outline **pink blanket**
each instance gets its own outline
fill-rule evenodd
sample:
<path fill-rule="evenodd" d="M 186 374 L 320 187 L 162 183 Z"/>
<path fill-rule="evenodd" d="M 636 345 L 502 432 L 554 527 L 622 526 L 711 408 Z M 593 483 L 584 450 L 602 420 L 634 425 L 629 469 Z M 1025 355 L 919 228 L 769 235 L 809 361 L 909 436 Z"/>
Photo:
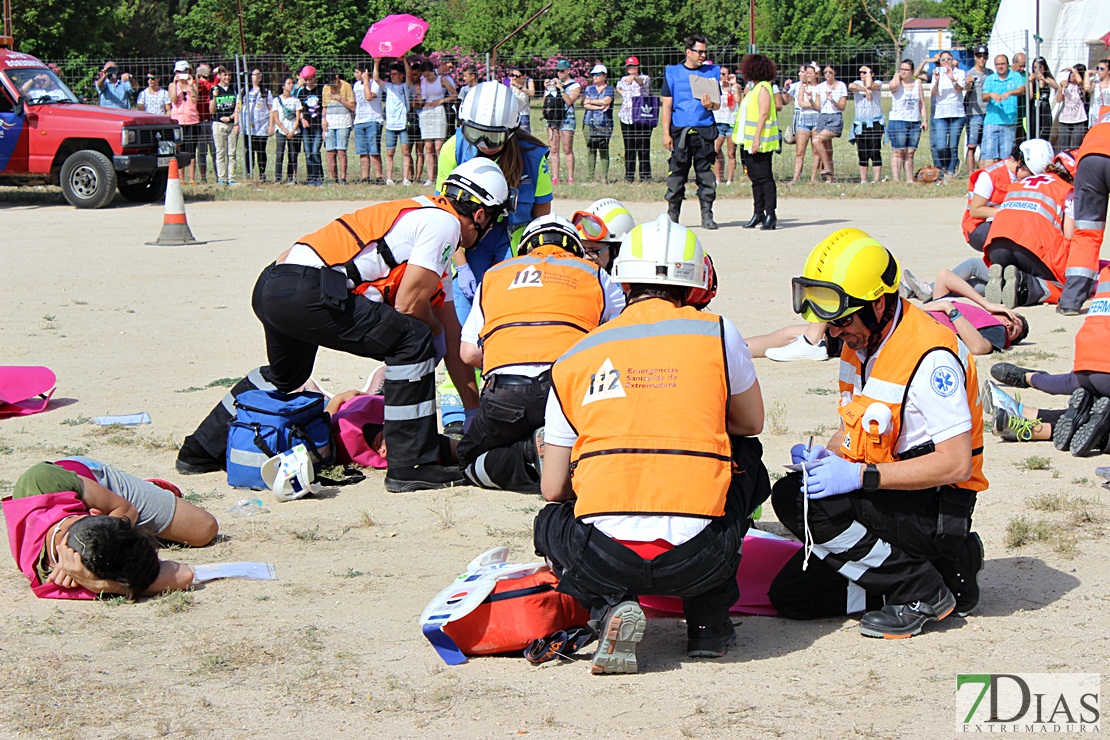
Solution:
<path fill-rule="evenodd" d="M 87 506 L 72 492 L 59 492 L 3 501 L 2 506 L 8 530 L 11 551 L 21 572 L 28 578 L 33 592 L 40 598 L 94 599 L 97 595 L 82 587 L 66 589 L 50 583 L 41 583 L 36 572 L 35 565 L 41 555 L 44 543 L 54 526 L 66 517 L 75 514 L 88 514 Z"/>

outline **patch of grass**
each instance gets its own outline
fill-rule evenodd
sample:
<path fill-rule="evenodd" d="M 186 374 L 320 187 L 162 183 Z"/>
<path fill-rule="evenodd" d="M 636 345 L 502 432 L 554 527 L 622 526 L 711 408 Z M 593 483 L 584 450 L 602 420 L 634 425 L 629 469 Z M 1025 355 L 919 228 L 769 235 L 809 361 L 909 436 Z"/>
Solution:
<path fill-rule="evenodd" d="M 1013 363 L 1021 365 L 1031 362 L 1040 362 L 1058 358 L 1058 354 L 1039 349 L 1029 348 L 1022 348 L 1009 351 L 1000 355 L 999 360 Z"/>
<path fill-rule="evenodd" d="M 807 394 L 823 396 L 828 395 L 834 395 L 838 393 L 835 389 L 824 387 L 811 387 L 806 390 Z"/>
<path fill-rule="evenodd" d="M 1067 331 L 1067 329 L 1063 327 L 1059 327 L 1054 329 L 1053 329 L 1049 332 L 1052 333 L 1063 333 Z"/>
<path fill-rule="evenodd" d="M 108 606 L 121 606 L 130 603 L 130 600 L 120 594 L 102 599 L 100 602 Z"/>
<path fill-rule="evenodd" d="M 782 402 L 776 401 L 772 405 L 766 412 L 766 419 L 768 426 L 768 431 L 773 435 L 783 435 L 789 432 L 789 426 L 786 420 L 786 407 Z"/>
<path fill-rule="evenodd" d="M 42 324 L 39 326 L 44 330 L 57 330 L 59 326 L 56 320 L 56 316 L 52 314 L 47 314 L 42 317 Z"/>
<path fill-rule="evenodd" d="M 9 491 L 14 487 L 14 482 L 8 479 L 4 478 L 0 478 L 0 492 Z"/>
<path fill-rule="evenodd" d="M 332 573 L 336 576 L 342 578 L 355 578 L 360 577 L 365 575 L 365 573 L 361 571 L 348 567 L 345 573 Z"/>
<path fill-rule="evenodd" d="M 1048 457 L 1037 455 L 1032 455 L 1014 464 L 1019 468 L 1027 471 L 1046 470 L 1051 467 L 1051 461 Z"/>
<path fill-rule="evenodd" d="M 70 426 L 77 426 L 92 423 L 92 418 L 84 415 L 79 415 L 78 417 L 66 419 L 60 422 L 61 425 Z"/>
<path fill-rule="evenodd" d="M 1069 557 L 1074 556 L 1076 549 L 1076 537 L 1067 527 L 1061 524 L 1048 522 L 1044 520 L 1035 520 L 1025 516 L 1011 518 L 1007 525 L 1004 540 L 1006 547 L 1010 549 L 1017 549 L 1030 544 L 1041 542 L 1048 544 L 1059 554 Z"/>
<path fill-rule="evenodd" d="M 190 393 L 199 391 L 204 390 L 204 388 L 195 386 L 191 386 L 186 388 L 176 390 L 175 393 Z"/>
<path fill-rule="evenodd" d="M 213 499 L 223 499 L 223 494 L 208 492 L 209 493 L 204 493 L 191 490 L 184 490 L 182 498 L 186 501 L 195 505 L 200 505 L 202 502 Z"/>
<path fill-rule="evenodd" d="M 205 657 L 202 661 L 201 666 L 201 670 L 205 672 L 215 672 L 231 670 L 234 668 L 226 657 L 218 654 L 213 654 Z"/>
<path fill-rule="evenodd" d="M 1088 485 L 1090 482 L 1089 478 L 1084 476 L 1085 477 L 1076 477 L 1071 480 L 1071 484 L 1076 485 Z"/>
<path fill-rule="evenodd" d="M 195 604 L 194 594 L 189 591 L 175 591 L 160 595 L 154 599 L 159 607 L 160 613 L 164 615 L 182 613 L 192 608 Z"/>
<path fill-rule="evenodd" d="M 374 520 L 372 514 L 369 510 L 362 510 L 360 513 L 358 518 L 353 526 L 355 528 L 368 528 L 373 527 L 377 524 Z"/>
<path fill-rule="evenodd" d="M 315 541 L 321 538 L 319 525 L 315 525 L 314 528 L 301 530 L 290 530 L 289 533 L 298 540 L 305 542 L 310 542 Z"/>
<path fill-rule="evenodd" d="M 520 529 L 504 529 L 486 525 L 486 535 L 499 542 L 507 542 L 531 539 L 533 532 L 532 528 L 528 527 Z"/>
<path fill-rule="evenodd" d="M 812 437 L 823 439 L 828 437 L 837 427 L 830 424 L 819 424 L 811 429 L 804 432 L 804 434 L 814 436 Z"/>
<path fill-rule="evenodd" d="M 1038 511 L 1053 512 L 1057 512 L 1065 510 L 1071 500 L 1065 495 L 1057 493 L 1043 493 L 1026 500 L 1026 505 L 1030 508 Z"/>
<path fill-rule="evenodd" d="M 435 516 L 436 522 L 441 529 L 449 529 L 454 527 L 456 523 L 453 517 L 453 509 L 450 499 L 445 499 L 440 502 L 440 507 L 436 509 L 428 508 L 428 510 Z"/>
<path fill-rule="evenodd" d="M 220 387 L 230 388 L 237 384 L 243 378 L 239 377 L 226 377 L 213 380 L 206 385 L 207 388 Z"/>
<path fill-rule="evenodd" d="M 272 597 L 269 595 L 259 595 L 255 597 L 255 601 L 263 602 L 270 601 Z"/>
<path fill-rule="evenodd" d="M 778 471 L 769 472 L 769 478 L 772 482 L 777 481 L 782 478 L 785 477 L 786 473 Z"/>
<path fill-rule="evenodd" d="M 14 451 L 14 447 L 9 444 L 0 437 L 0 455 L 11 455 Z"/>

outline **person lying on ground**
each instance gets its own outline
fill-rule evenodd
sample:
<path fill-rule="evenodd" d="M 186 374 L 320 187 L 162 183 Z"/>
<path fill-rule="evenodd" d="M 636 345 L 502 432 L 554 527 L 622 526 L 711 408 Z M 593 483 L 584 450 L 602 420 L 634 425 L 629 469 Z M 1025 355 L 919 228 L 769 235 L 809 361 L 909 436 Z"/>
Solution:
<path fill-rule="evenodd" d="M 208 545 L 219 529 L 214 516 L 171 493 L 172 483 L 145 481 L 91 458 L 68 458 L 55 463 L 37 463 L 16 481 L 12 498 L 3 503 L 13 556 L 38 597 L 88 599 L 104 593 L 125 595 L 129 598 L 188 588 L 193 582 L 193 570 L 185 564 L 159 560 L 155 537 L 192 546 Z"/>
<path fill-rule="evenodd" d="M 1082 457 L 1107 451 L 1110 428 L 1110 398 L 1094 394 L 1084 388 L 1077 389 L 1072 395 L 1067 409 L 1050 409 L 1036 408 L 1009 395 L 987 380 L 987 392 L 983 394 L 984 415 L 991 426 L 992 433 L 1003 440 L 1013 442 L 1052 441 L 1057 450 L 1070 451 L 1073 456 Z"/>

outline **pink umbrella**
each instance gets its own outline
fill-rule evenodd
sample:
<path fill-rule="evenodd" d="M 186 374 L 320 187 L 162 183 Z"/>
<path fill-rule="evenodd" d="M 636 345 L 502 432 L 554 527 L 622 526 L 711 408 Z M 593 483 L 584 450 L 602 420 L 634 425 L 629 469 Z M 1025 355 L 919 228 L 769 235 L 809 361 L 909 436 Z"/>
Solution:
<path fill-rule="evenodd" d="M 406 14 L 389 15 L 370 26 L 360 46 L 374 58 L 401 56 L 422 42 L 425 36 L 428 26 L 427 22 L 417 17 Z"/>

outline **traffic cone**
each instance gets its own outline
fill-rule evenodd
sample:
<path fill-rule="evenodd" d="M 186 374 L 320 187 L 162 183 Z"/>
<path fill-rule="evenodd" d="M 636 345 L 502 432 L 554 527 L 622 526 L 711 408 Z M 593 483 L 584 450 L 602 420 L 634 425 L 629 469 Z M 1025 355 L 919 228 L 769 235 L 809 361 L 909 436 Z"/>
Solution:
<path fill-rule="evenodd" d="M 208 243 L 201 241 L 197 241 L 193 236 L 187 222 L 182 191 L 179 176 L 179 166 L 176 156 L 170 159 L 166 192 L 163 226 L 157 241 L 145 243 L 151 245 L 196 245 Z"/>

